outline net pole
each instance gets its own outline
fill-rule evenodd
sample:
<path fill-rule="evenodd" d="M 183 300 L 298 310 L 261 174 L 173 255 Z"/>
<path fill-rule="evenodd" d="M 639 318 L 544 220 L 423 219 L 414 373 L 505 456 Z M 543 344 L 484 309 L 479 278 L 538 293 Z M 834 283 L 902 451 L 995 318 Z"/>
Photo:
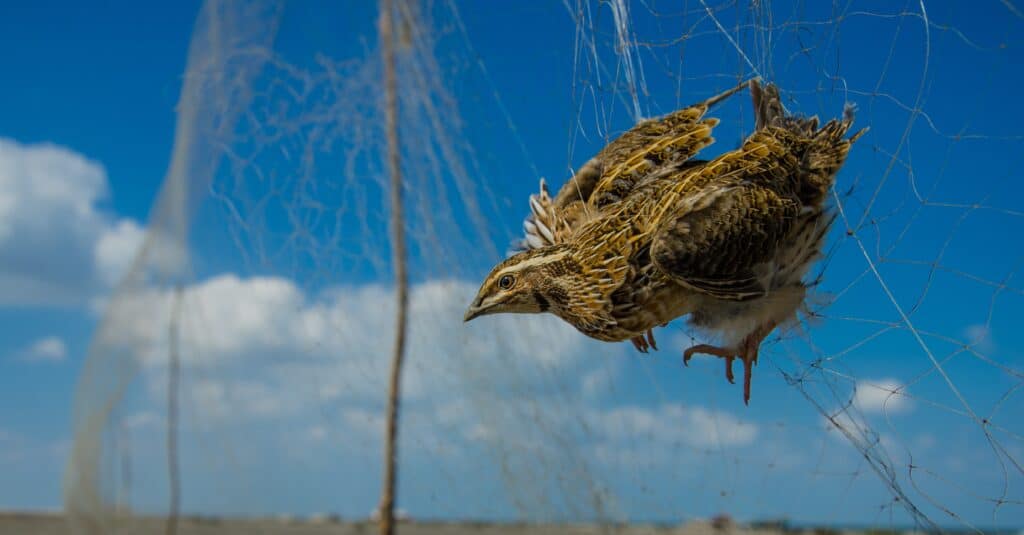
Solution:
<path fill-rule="evenodd" d="M 167 418 L 166 441 L 167 462 L 169 489 L 169 507 L 165 531 L 165 535 L 177 535 L 178 521 L 180 510 L 180 468 L 178 450 L 179 408 L 180 366 L 179 339 L 179 326 L 183 288 L 180 284 L 175 289 L 174 298 L 168 332 L 169 338 L 169 353 L 167 395 Z"/>
<path fill-rule="evenodd" d="M 379 37 L 381 42 L 385 92 L 385 111 L 388 167 L 390 176 L 390 191 L 392 246 L 396 292 L 396 315 L 393 350 L 391 364 L 384 441 L 384 478 L 379 509 L 380 517 L 379 534 L 384 535 L 394 535 L 394 508 L 396 492 L 398 423 L 400 394 L 400 380 L 404 354 L 406 333 L 408 290 L 400 153 L 397 120 L 398 109 L 394 43 L 393 0 L 380 0 Z"/>

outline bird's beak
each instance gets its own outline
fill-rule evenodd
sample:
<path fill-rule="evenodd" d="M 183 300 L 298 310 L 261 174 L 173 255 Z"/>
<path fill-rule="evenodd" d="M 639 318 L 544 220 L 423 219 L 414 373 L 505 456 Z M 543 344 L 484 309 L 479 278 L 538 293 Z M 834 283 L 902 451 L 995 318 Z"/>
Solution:
<path fill-rule="evenodd" d="M 472 306 L 470 306 L 466 311 L 464 317 L 464 322 L 468 322 L 482 314 L 481 313 L 481 310 Z"/>
<path fill-rule="evenodd" d="M 482 315 L 483 311 L 479 306 L 470 305 L 467 309 L 464 315 L 464 322 L 468 322 L 477 317 Z"/>
<path fill-rule="evenodd" d="M 468 322 L 475 318 L 486 314 L 489 308 L 483 306 L 481 298 L 476 298 L 467 309 L 464 316 L 464 322 Z"/>

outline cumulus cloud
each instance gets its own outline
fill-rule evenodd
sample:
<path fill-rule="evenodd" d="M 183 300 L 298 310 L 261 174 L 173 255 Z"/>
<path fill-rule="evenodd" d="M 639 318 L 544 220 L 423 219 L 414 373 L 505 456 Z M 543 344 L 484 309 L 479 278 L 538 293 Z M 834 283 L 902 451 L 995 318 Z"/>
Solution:
<path fill-rule="evenodd" d="M 28 362 L 60 362 L 66 359 L 67 353 L 67 349 L 64 342 L 61 338 L 54 336 L 47 336 L 36 341 L 23 351 L 20 356 L 21 360 Z"/>
<path fill-rule="evenodd" d="M 692 462 L 698 462 L 706 451 L 749 446 L 759 439 L 761 429 L 757 424 L 745 421 L 727 412 L 699 406 L 686 406 L 676 403 L 663 403 L 655 406 L 622 406 L 588 411 L 587 425 L 596 432 L 596 437 L 588 443 L 587 447 L 595 460 L 603 464 L 633 471 L 641 468 L 660 470 Z"/>
<path fill-rule="evenodd" d="M 135 256 L 145 237 L 145 230 L 134 221 L 125 219 L 104 229 L 97 239 L 94 249 L 94 267 L 97 274 L 107 286 L 112 286 L 118 282 L 120 277 L 128 271 Z"/>
<path fill-rule="evenodd" d="M 495 316 L 464 324 L 461 316 L 477 285 L 457 280 L 432 280 L 414 284 L 410 293 L 410 320 L 403 386 L 402 436 L 412 454 L 453 460 L 475 448 L 497 453 L 510 466 L 530 466 L 539 457 L 557 463 L 622 462 L 631 455 L 647 463 L 672 462 L 680 450 L 748 446 L 759 437 L 759 427 L 726 412 L 674 403 L 620 406 L 594 402 L 616 382 L 618 366 L 609 359 L 629 350 L 628 345 L 596 342 L 548 316 Z M 183 424 L 224 431 L 228 426 L 251 425 L 275 429 L 306 444 L 329 441 L 351 453 L 375 453 L 380 444 L 394 320 L 393 290 L 381 285 L 337 286 L 311 292 L 282 277 L 242 277 L 227 273 L 184 288 L 180 294 L 180 356 L 184 369 L 181 395 Z M 143 366 L 153 406 L 162 406 L 166 397 L 169 319 L 176 298 L 174 291 L 147 288 L 122 293 L 111 304 L 101 350 L 127 352 Z M 566 445 L 577 445 L 584 457 L 578 458 Z"/>
<path fill-rule="evenodd" d="M 615 372 L 610 365 L 597 368 L 583 375 L 581 385 L 584 396 L 591 399 L 597 399 L 608 393 L 612 386 L 614 380 Z"/>
<path fill-rule="evenodd" d="M 106 172 L 101 165 L 69 149 L 51 144 L 28 145 L 0 137 L 0 305 L 57 305 L 82 304 L 120 277 L 133 258 L 143 232 L 137 224 L 126 219 L 120 219 L 101 208 L 109 193 Z"/>
<path fill-rule="evenodd" d="M 308 291 L 281 277 L 241 277 L 228 273 L 185 287 L 180 294 L 180 356 L 183 368 L 180 396 L 183 428 L 222 429 L 228 426 L 295 424 L 303 440 L 324 440 L 326 431 L 352 451 L 373 452 L 379 446 L 392 343 L 394 292 L 388 287 L 372 284 Z M 410 319 L 403 385 L 403 434 L 415 450 L 446 457 L 479 443 L 515 446 L 512 456 L 555 440 L 551 434 L 568 434 L 566 421 L 579 425 L 587 418 L 571 406 L 551 405 L 552 397 L 580 388 L 579 377 L 626 346 L 591 341 L 563 323 L 541 316 L 503 316 L 465 324 L 461 316 L 477 285 L 457 280 L 435 280 L 414 284 L 410 293 Z M 128 289 L 112 299 L 97 351 L 133 357 L 142 367 L 149 404 L 159 412 L 166 399 L 169 323 L 176 296 L 174 290 Z"/>
<path fill-rule="evenodd" d="M 989 352 L 993 350 L 994 346 L 990 329 L 987 325 L 981 324 L 969 325 L 965 330 L 965 335 L 969 343 L 978 350 L 984 352 Z"/>
<path fill-rule="evenodd" d="M 887 378 L 876 380 L 863 380 L 857 382 L 854 398 L 854 404 L 862 411 L 866 413 L 877 413 L 882 412 L 893 413 L 904 412 L 910 409 L 912 405 L 902 384 L 895 379 Z"/>
<path fill-rule="evenodd" d="M 742 446 L 752 443 L 758 435 L 758 426 L 753 423 L 745 422 L 727 412 L 711 410 L 700 406 L 685 406 L 675 403 L 664 403 L 654 408 L 627 406 L 597 412 L 591 415 L 591 425 L 600 430 L 603 436 L 614 441 L 630 440 L 638 436 L 648 437 L 667 444 L 681 444 L 701 448 L 728 446 Z"/>
<path fill-rule="evenodd" d="M 376 284 L 327 289 L 311 297 L 288 279 L 277 277 L 240 278 L 231 273 L 204 281 L 182 290 L 180 356 L 187 366 L 216 368 L 272 366 L 274 380 L 303 386 L 326 401 L 338 399 L 378 399 L 385 386 L 393 324 L 393 291 Z M 462 322 L 462 312 L 476 288 L 467 282 L 438 280 L 417 284 L 411 290 L 407 357 L 408 371 L 404 377 L 404 391 L 410 397 L 420 397 L 441 391 L 459 381 L 486 382 L 486 372 L 504 368 L 529 374 L 531 368 L 542 371 L 575 364 L 590 353 L 616 351 L 622 348 L 589 340 L 564 323 L 538 316 L 507 316 L 496 321 L 488 317 L 468 326 Z M 173 291 L 147 288 L 120 294 L 108 310 L 108 324 L 103 340 L 107 347 L 127 351 L 147 366 L 161 366 L 167 359 L 168 326 L 175 296 Z"/>
<path fill-rule="evenodd" d="M 237 417 L 238 414 L 247 414 L 257 417 L 272 417 L 293 412 L 298 400 L 294 397 L 290 397 L 273 390 L 265 384 L 257 381 L 239 380 L 229 382 L 221 381 L 203 380 L 191 386 L 188 394 L 203 412 L 204 416 L 211 420 L 226 420 Z"/>

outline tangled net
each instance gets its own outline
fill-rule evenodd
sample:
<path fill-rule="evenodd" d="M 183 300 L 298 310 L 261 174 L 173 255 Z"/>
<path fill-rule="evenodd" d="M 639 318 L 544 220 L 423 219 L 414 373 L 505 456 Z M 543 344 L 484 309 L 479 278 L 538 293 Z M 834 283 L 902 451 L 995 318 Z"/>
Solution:
<path fill-rule="evenodd" d="M 1024 146 L 1015 91 L 1024 15 L 1008 0 L 987 6 L 849 3 L 567 1 L 541 7 L 509 6 L 503 15 L 441 1 L 397 2 L 397 73 L 411 281 L 408 364 L 403 377 L 399 506 L 416 518 L 583 522 L 682 521 L 727 511 L 748 520 L 785 517 L 801 523 L 981 530 L 1024 523 L 1021 346 L 1013 337 L 1021 304 L 1022 225 L 1016 157 Z M 387 369 L 394 315 L 381 73 L 371 6 L 208 1 L 197 18 L 182 86 L 173 156 L 136 262 L 107 304 L 78 387 L 74 446 L 67 474 L 66 507 L 81 532 L 109 532 L 150 514 L 309 514 L 325 511 L 362 519 L 377 503 Z M 763 349 L 754 398 L 748 410 L 711 359 L 682 368 L 679 357 L 694 335 L 680 322 L 659 336 L 661 352 L 640 358 L 627 345 L 591 342 L 551 317 L 501 317 L 463 326 L 460 316 L 478 281 L 514 237 L 541 174 L 554 186 L 635 121 L 677 109 L 753 76 L 778 83 L 789 110 L 832 118 L 849 102 L 858 106 L 857 125 L 871 128 L 851 154 L 833 193 L 838 218 L 819 270 L 811 316 L 801 329 L 776 334 Z M 722 105 L 713 154 L 733 148 L 754 126 L 748 102 Z M 540 16 L 551 34 L 513 24 Z M 541 104 L 559 106 L 561 116 L 537 118 Z M 507 73 L 530 65 L 529 80 Z"/>

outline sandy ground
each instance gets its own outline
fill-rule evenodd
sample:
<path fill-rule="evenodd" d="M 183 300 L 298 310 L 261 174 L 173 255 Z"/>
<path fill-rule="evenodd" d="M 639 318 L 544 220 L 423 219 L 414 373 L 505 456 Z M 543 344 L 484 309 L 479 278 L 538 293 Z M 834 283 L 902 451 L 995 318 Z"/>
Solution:
<path fill-rule="evenodd" d="M 697 522 L 674 528 L 636 525 L 617 527 L 613 526 L 531 525 L 464 523 L 408 523 L 399 524 L 398 535 L 468 535 L 473 534 L 496 535 L 601 535 L 605 534 L 628 535 L 778 535 L 781 531 L 765 529 L 753 529 L 735 526 L 725 529 L 714 529 L 710 524 Z M 377 533 L 377 525 L 369 522 L 311 521 L 264 519 L 182 519 L 177 530 L 178 535 L 267 535 L 272 534 L 295 535 L 371 535 Z M 56 514 L 16 513 L 0 513 L 0 535 L 60 535 L 72 533 L 64 517 Z M 111 532 L 136 535 L 165 534 L 166 525 L 162 518 L 141 518 L 122 524 Z"/>

